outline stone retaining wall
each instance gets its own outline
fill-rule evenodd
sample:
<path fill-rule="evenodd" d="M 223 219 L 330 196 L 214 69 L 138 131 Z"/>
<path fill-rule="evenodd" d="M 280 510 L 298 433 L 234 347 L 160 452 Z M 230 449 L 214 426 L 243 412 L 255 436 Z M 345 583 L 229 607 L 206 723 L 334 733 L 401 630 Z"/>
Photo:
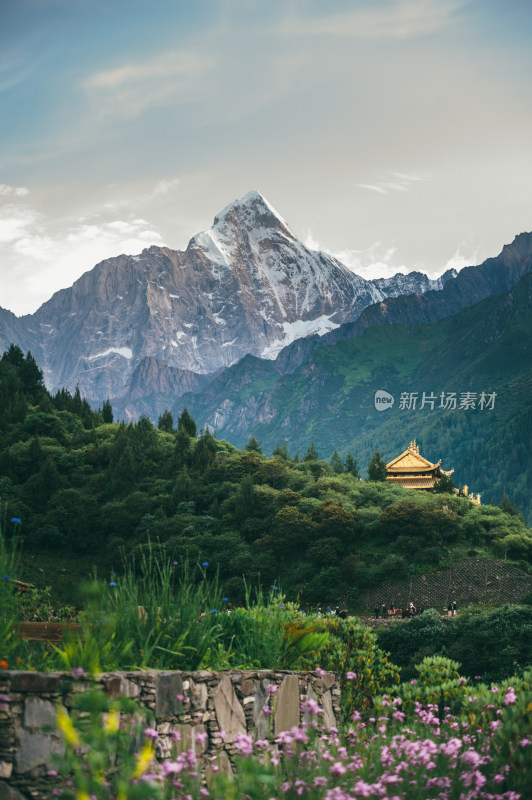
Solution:
<path fill-rule="evenodd" d="M 156 744 L 158 757 L 164 758 L 164 747 L 172 747 L 171 732 L 179 729 L 184 747 L 193 747 L 206 757 L 219 755 L 223 767 L 229 769 L 234 751 L 234 734 L 242 733 L 273 740 L 279 733 L 303 722 L 300 703 L 307 698 L 315 698 L 324 711 L 324 722 L 329 727 L 335 725 L 339 715 L 340 692 L 336 675 L 328 672 L 319 677 L 314 673 L 259 670 L 256 671 L 201 672 L 135 672 L 105 673 L 92 680 L 63 673 L 48 674 L 12 671 L 0 672 L 0 800 L 27 800 L 45 797 L 54 781 L 46 774 L 52 765 L 52 754 L 62 753 L 62 742 L 54 727 L 57 706 L 70 710 L 73 696 L 95 684 L 112 696 L 124 695 L 136 698 L 152 715 L 152 725 L 160 733 Z M 195 738 L 195 733 L 207 733 L 204 743 Z M 268 693 L 270 683 L 278 688 L 275 694 Z M 225 741 L 219 734 L 225 732 Z"/>

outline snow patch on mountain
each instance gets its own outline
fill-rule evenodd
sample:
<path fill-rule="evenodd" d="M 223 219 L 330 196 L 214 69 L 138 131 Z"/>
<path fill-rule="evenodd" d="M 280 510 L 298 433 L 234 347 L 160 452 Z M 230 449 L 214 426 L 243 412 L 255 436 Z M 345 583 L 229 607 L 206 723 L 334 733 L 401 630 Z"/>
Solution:
<path fill-rule="evenodd" d="M 272 360 L 276 358 L 280 350 L 297 339 L 316 334 L 321 336 L 340 326 L 332 321 L 328 315 L 322 315 L 314 320 L 297 320 L 291 323 L 283 322 L 284 335 L 284 339 L 278 339 L 273 342 L 260 353 L 261 357 Z"/>
<path fill-rule="evenodd" d="M 211 230 L 202 232 L 192 238 L 189 246 L 199 247 L 207 258 L 212 262 L 227 269 L 231 268 L 231 252 L 227 252 L 223 244 L 212 228 Z"/>
<path fill-rule="evenodd" d="M 116 354 L 120 355 L 129 360 L 133 357 L 133 353 L 131 348 L 127 347 L 110 347 L 105 351 L 89 356 L 89 360 L 93 360 L 104 357 L 110 354 Z"/>

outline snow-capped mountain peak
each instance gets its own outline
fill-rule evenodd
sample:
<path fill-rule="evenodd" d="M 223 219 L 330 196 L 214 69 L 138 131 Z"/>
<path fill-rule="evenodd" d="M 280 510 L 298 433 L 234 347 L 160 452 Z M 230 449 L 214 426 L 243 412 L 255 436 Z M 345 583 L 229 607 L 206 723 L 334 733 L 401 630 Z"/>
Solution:
<path fill-rule="evenodd" d="M 281 230 L 292 239 L 296 238 L 286 221 L 264 197 L 258 190 L 252 190 L 241 198 L 232 202 L 215 216 L 213 227 L 222 231 L 228 227 L 236 226 L 247 231 L 256 231 Z"/>
<path fill-rule="evenodd" d="M 314 334 L 322 335 L 344 323 L 354 321 L 367 306 L 393 296 L 437 288 L 424 275 L 397 276 L 387 281 L 365 281 L 329 254 L 311 250 L 298 240 L 283 218 L 259 192 L 254 190 L 226 206 L 215 218 L 211 228 L 192 237 L 185 252 L 154 246 L 145 249 L 140 256 L 121 256 L 103 261 L 79 279 L 70 289 L 62 290 L 20 325 L 22 333 L 17 339 L 34 353 L 43 367 L 48 386 L 54 390 L 63 386 L 74 389 L 77 383 L 85 396 L 96 402 L 124 393 L 136 369 L 146 358 L 194 373 L 212 373 L 250 354 L 271 358 L 294 339 Z"/>

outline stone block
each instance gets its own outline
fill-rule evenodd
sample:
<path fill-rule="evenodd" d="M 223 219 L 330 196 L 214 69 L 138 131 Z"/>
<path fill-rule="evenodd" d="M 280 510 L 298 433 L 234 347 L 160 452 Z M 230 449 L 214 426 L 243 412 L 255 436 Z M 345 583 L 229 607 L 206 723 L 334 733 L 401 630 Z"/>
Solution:
<path fill-rule="evenodd" d="M 55 728 L 56 714 L 56 708 L 50 701 L 41 699 L 37 697 L 28 697 L 25 704 L 24 717 L 24 727 L 32 729 L 41 729 L 45 727 Z"/>
<path fill-rule="evenodd" d="M 331 672 L 326 672 L 322 677 L 321 682 L 323 690 L 326 691 L 330 689 L 333 685 L 335 683 L 336 679 L 335 673 Z"/>
<path fill-rule="evenodd" d="M 156 677 L 156 700 L 155 705 L 156 715 L 158 719 L 166 717 L 177 716 L 181 713 L 183 706 L 183 702 L 177 699 L 177 695 L 183 695 L 183 681 L 180 673 L 174 672 L 161 672 Z"/>
<path fill-rule="evenodd" d="M 11 671 L 11 692 L 40 693 L 50 693 L 57 692 L 60 687 L 62 676 L 54 673 L 46 674 L 29 671 Z"/>
<path fill-rule="evenodd" d="M 208 693 L 207 685 L 204 683 L 197 683 L 191 681 L 188 695 L 190 699 L 191 709 L 195 711 L 205 711 L 207 707 Z"/>
<path fill-rule="evenodd" d="M 322 697 L 321 706 L 324 709 L 323 720 L 324 725 L 329 728 L 337 725 L 332 705 L 332 698 L 330 692 L 325 692 Z"/>
<path fill-rule="evenodd" d="M 275 737 L 284 730 L 289 730 L 294 726 L 299 725 L 300 719 L 299 684 L 299 680 L 297 675 L 287 675 L 283 680 L 282 684 L 276 697 L 275 707 L 274 728 Z"/>
<path fill-rule="evenodd" d="M 244 712 L 242 706 L 239 702 L 230 679 L 227 675 L 224 675 L 221 680 L 214 694 L 214 706 L 219 728 L 227 733 L 227 742 L 233 742 L 235 733 L 246 733 L 246 725 Z"/>
<path fill-rule="evenodd" d="M 104 680 L 105 689 L 110 698 L 114 699 L 119 696 L 134 697 L 138 697 L 140 693 L 140 688 L 136 683 L 120 675 L 114 675 Z"/>
<path fill-rule="evenodd" d="M 243 695 L 246 696 L 252 695 L 254 692 L 254 681 L 250 679 L 245 679 L 240 686 L 240 690 Z"/>
<path fill-rule="evenodd" d="M 11 762 L 0 761 L 0 778 L 10 778 L 12 773 L 13 765 Z"/>
<path fill-rule="evenodd" d="M 64 745 L 62 741 L 55 737 L 36 732 L 36 733 L 27 731 L 23 728 L 17 729 L 17 736 L 19 744 L 16 756 L 16 774 L 23 774 L 31 771 L 36 767 L 43 765 L 50 765 L 52 754 L 62 754 L 64 751 Z"/>
<path fill-rule="evenodd" d="M 203 737 L 199 741 L 196 737 L 196 734 L 206 734 L 205 727 L 203 724 L 193 725 L 184 724 L 176 727 L 179 731 L 181 735 L 181 739 L 177 744 L 176 748 L 179 753 L 190 749 L 194 750 L 196 754 L 200 754 L 206 752 L 208 739 L 202 741 Z"/>
<path fill-rule="evenodd" d="M 267 705 L 270 710 L 270 696 L 267 690 L 269 680 L 264 680 L 261 682 L 256 681 L 253 699 L 254 700 L 253 711 L 253 721 L 255 738 L 262 739 L 268 738 L 270 733 L 271 719 L 271 715 L 264 713 L 264 709 Z"/>
<path fill-rule="evenodd" d="M 0 796 L 1 800 L 27 800 L 27 797 L 14 787 L 10 786 L 6 783 L 0 779 Z"/>

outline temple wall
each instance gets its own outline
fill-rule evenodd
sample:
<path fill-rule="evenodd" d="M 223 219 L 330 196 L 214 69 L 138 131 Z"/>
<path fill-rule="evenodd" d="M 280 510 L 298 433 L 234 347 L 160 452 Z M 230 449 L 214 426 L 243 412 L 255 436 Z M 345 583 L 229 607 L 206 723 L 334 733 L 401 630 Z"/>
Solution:
<path fill-rule="evenodd" d="M 300 706 L 304 699 L 315 698 L 324 711 L 324 723 L 329 727 L 335 725 L 339 715 L 340 691 L 335 673 L 325 673 L 319 678 L 315 673 L 257 670 L 216 673 L 208 671 L 190 672 L 122 672 L 101 674 L 93 680 L 64 673 L 47 674 L 11 671 L 0 672 L 0 800 L 41 800 L 54 785 L 55 778 L 46 775 L 53 766 L 53 755 L 62 753 L 62 741 L 55 728 L 56 709 L 61 706 L 70 712 L 74 695 L 93 686 L 101 688 L 112 697 L 124 695 L 136 698 L 150 712 L 151 724 L 160 733 L 156 743 L 158 757 L 164 758 L 163 748 L 172 744 L 170 733 L 179 729 L 184 747 L 193 747 L 207 759 L 219 755 L 222 764 L 229 770 L 234 750 L 234 734 L 243 733 L 272 740 L 281 732 L 304 721 Z M 204 743 L 195 739 L 195 733 L 207 733 Z M 268 691 L 269 684 L 278 687 L 274 695 Z M 225 732 L 225 741 L 219 734 Z"/>

